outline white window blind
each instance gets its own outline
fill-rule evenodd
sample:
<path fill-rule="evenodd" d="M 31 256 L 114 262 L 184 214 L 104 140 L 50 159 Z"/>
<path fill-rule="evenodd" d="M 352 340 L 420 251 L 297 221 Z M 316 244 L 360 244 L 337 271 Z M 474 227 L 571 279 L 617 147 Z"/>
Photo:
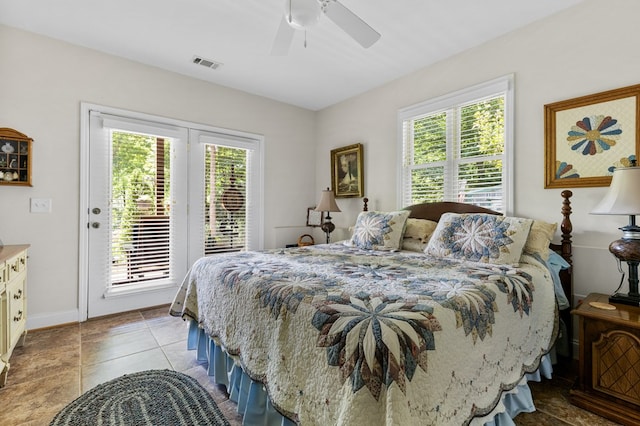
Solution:
<path fill-rule="evenodd" d="M 510 166 L 511 162 L 512 78 L 508 77 L 414 106 L 400 111 L 399 118 L 401 149 L 401 186 L 400 190 L 402 207 L 423 202 L 452 201 L 470 203 L 502 212 L 511 211 L 511 179 Z"/>
<path fill-rule="evenodd" d="M 243 251 L 261 248 L 260 227 L 260 212 L 258 207 L 261 203 L 260 179 L 261 173 L 261 144 L 259 140 L 245 137 L 200 131 L 194 131 L 191 138 L 195 143 L 191 149 L 191 175 L 198 175 L 197 180 L 203 182 L 202 188 L 191 193 L 190 200 L 192 214 L 198 216 L 192 223 L 200 225 L 193 228 L 191 232 L 192 243 L 198 242 L 193 250 L 201 256 L 228 252 Z"/>
<path fill-rule="evenodd" d="M 111 131 L 112 167 L 111 204 L 111 253 L 112 285 L 131 284 L 169 278 L 171 274 L 171 262 L 170 251 L 171 247 L 170 184 L 170 162 L 171 140 L 149 135 L 119 131 Z"/>

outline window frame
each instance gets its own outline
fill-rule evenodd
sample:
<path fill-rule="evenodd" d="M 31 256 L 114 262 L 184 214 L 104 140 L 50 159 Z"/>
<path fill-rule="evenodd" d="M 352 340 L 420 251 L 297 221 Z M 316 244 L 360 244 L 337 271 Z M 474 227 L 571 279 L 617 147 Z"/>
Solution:
<path fill-rule="evenodd" d="M 459 107 L 477 101 L 499 95 L 504 95 L 505 102 L 504 109 L 504 128 L 505 138 L 504 145 L 502 177 L 503 193 L 503 214 L 510 216 L 513 212 L 514 198 L 513 194 L 514 140 L 514 77 L 512 73 L 495 79 L 403 108 L 398 111 L 397 132 L 397 204 L 401 207 L 407 207 L 404 196 L 407 186 L 411 182 L 406 178 L 410 175 L 404 167 L 404 125 L 405 121 Z M 447 127 L 447 162 L 451 161 L 451 155 L 454 148 L 450 137 L 451 131 L 458 132 L 460 127 L 451 129 Z"/>

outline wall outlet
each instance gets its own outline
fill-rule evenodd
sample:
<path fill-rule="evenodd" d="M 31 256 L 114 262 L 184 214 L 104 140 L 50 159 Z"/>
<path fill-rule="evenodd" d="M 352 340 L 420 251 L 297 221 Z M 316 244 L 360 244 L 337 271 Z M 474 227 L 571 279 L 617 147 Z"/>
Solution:
<path fill-rule="evenodd" d="M 51 198 L 30 198 L 30 213 L 51 213 Z"/>

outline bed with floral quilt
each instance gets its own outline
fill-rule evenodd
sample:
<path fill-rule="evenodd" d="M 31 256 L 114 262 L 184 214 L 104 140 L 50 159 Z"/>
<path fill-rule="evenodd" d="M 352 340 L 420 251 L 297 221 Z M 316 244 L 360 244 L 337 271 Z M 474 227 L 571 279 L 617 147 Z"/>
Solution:
<path fill-rule="evenodd" d="M 208 361 L 209 374 L 228 388 L 247 424 L 354 425 L 460 425 L 510 421 L 513 412 L 505 416 L 505 398 L 514 397 L 526 382 L 526 374 L 536 372 L 556 341 L 559 327 L 558 295 L 564 294 L 551 263 L 560 257 L 548 249 L 556 225 L 524 218 L 505 217 L 485 212 L 444 213 L 427 226 L 411 209 L 394 212 L 361 212 L 349 241 L 302 247 L 218 255 L 199 259 L 192 267 L 171 307 L 171 314 L 192 320 L 189 345 L 198 350 L 198 357 Z M 570 253 L 568 213 L 563 220 L 563 251 Z"/>

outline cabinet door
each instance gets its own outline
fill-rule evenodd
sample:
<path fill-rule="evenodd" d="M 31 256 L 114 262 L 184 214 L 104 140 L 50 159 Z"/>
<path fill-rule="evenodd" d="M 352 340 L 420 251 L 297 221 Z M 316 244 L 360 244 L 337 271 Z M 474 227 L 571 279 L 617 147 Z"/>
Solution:
<path fill-rule="evenodd" d="M 7 301 L 6 292 L 3 285 L 0 289 L 0 372 L 1 374 L 4 366 L 2 360 L 6 360 L 5 355 L 8 351 L 8 316 Z"/>
<path fill-rule="evenodd" d="M 26 323 L 26 296 L 25 292 L 26 286 L 26 272 L 24 271 L 13 278 L 7 286 L 7 295 L 9 316 L 8 321 L 10 325 L 8 330 L 9 334 L 9 347 L 13 348 L 24 331 Z"/>

